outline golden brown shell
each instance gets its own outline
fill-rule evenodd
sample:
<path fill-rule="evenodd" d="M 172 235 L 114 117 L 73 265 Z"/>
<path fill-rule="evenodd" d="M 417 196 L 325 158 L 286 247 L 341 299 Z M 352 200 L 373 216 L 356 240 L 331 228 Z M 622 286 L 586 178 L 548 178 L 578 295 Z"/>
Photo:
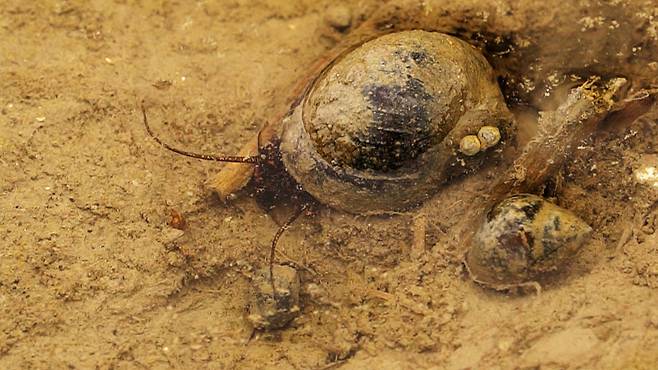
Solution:
<path fill-rule="evenodd" d="M 280 148 L 283 161 L 288 171 L 303 188 L 322 203 L 353 213 L 383 213 L 404 210 L 415 206 L 437 192 L 441 185 L 450 178 L 475 169 L 511 135 L 514 128 L 513 119 L 505 104 L 493 71 L 483 56 L 472 46 L 456 38 L 441 33 L 422 31 L 406 31 L 386 35 L 370 41 L 340 57 L 319 76 L 301 103 L 284 122 Z M 476 137 L 483 126 L 495 126 L 500 136 L 487 153 L 486 148 L 467 155 L 459 151 L 461 138 L 471 135 Z"/>
<path fill-rule="evenodd" d="M 506 199 L 492 209 L 476 234 L 472 245 L 466 256 L 465 262 L 473 280 L 495 289 L 503 289 L 537 282 L 546 273 L 559 270 L 573 258 L 592 233 L 591 227 L 573 213 L 534 195 L 528 194 L 521 194 Z"/>

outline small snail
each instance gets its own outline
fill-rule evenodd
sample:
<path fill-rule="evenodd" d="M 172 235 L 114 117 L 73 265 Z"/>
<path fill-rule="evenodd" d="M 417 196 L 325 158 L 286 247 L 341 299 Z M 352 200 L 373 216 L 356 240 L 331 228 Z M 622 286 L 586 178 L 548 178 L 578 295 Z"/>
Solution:
<path fill-rule="evenodd" d="M 252 283 L 252 301 L 250 304 L 249 316 L 247 318 L 254 328 L 261 329 L 276 330 L 284 327 L 300 314 L 300 280 L 299 273 L 294 269 L 290 267 L 281 265 L 276 265 L 273 269 L 273 276 L 270 270 L 264 269 L 258 271 Z"/>
<path fill-rule="evenodd" d="M 580 248 L 588 239 L 592 231 L 591 227 L 574 214 L 537 196 L 528 194 L 520 194 L 506 199 L 494 207 L 487 215 L 485 221 L 475 235 L 472 246 L 465 257 L 465 264 L 473 280 L 486 286 L 500 290 L 529 285 L 538 287 L 537 281 L 546 273 L 557 270 L 576 254 Z"/>

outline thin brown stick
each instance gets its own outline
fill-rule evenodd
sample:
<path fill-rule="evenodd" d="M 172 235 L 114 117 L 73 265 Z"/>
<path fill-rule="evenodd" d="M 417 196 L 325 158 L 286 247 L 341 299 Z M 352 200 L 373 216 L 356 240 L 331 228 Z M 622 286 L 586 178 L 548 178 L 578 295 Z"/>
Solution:
<path fill-rule="evenodd" d="M 593 79 L 572 91 L 562 105 L 555 112 L 545 112 L 540 118 L 540 130 L 536 137 L 530 141 L 521 154 L 514 162 L 512 166 L 495 184 L 490 195 L 490 201 L 494 203 L 499 201 L 509 194 L 533 191 L 543 184 L 561 168 L 579 144 L 593 134 L 599 125 L 611 111 L 615 103 L 613 97 L 627 81 L 622 78 L 615 78 L 606 83 L 602 83 L 597 79 Z"/>
<path fill-rule="evenodd" d="M 143 116 L 143 122 L 147 132 L 151 138 L 164 148 L 175 153 L 185 156 L 198 159 L 212 161 L 225 162 L 249 164 L 257 164 L 260 160 L 260 156 L 257 155 L 253 156 L 244 156 L 216 155 L 202 154 L 179 149 L 164 142 L 154 134 L 148 122 L 145 106 L 142 103 L 141 108 Z"/>

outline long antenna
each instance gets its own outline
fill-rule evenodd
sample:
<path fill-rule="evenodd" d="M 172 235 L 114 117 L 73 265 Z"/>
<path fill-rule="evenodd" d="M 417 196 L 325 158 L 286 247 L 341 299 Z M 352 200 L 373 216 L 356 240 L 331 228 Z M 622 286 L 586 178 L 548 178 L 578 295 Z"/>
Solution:
<path fill-rule="evenodd" d="M 164 142 L 152 132 L 151 128 L 148 122 L 145 106 L 142 103 L 141 108 L 143 116 L 143 123 L 149 135 L 160 145 L 164 148 L 175 153 L 185 156 L 198 159 L 212 161 L 237 163 L 254 164 L 260 163 L 260 156 L 240 156 L 218 155 L 210 155 L 191 152 L 176 148 Z"/>
<path fill-rule="evenodd" d="M 275 255 L 275 251 L 279 240 L 282 235 L 298 218 L 309 206 L 309 204 L 303 204 L 277 231 L 272 240 L 271 244 L 269 265 L 270 281 L 272 288 L 272 292 L 274 301 L 276 302 L 276 291 L 274 281 L 273 270 Z"/>

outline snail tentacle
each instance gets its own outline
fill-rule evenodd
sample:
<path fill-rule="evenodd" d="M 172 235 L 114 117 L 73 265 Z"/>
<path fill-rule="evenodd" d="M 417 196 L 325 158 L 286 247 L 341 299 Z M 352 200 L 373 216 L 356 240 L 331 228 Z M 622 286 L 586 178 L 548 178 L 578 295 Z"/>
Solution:
<path fill-rule="evenodd" d="M 154 134 L 148 122 L 145 106 L 142 103 L 141 107 L 143 118 L 143 123 L 149 136 L 161 146 L 166 149 L 175 153 L 192 158 L 211 161 L 251 164 L 258 164 L 261 159 L 260 155 L 252 156 L 243 156 L 221 155 L 214 155 L 197 153 L 180 149 L 162 141 L 159 137 Z"/>
<path fill-rule="evenodd" d="M 285 223 L 281 225 L 272 239 L 270 247 L 269 266 L 270 282 L 272 287 L 272 291 L 273 297 L 276 297 L 276 291 L 274 279 L 274 272 L 273 274 L 276 247 L 280 238 L 283 234 L 299 217 L 309 206 L 309 204 L 303 204 Z"/>

